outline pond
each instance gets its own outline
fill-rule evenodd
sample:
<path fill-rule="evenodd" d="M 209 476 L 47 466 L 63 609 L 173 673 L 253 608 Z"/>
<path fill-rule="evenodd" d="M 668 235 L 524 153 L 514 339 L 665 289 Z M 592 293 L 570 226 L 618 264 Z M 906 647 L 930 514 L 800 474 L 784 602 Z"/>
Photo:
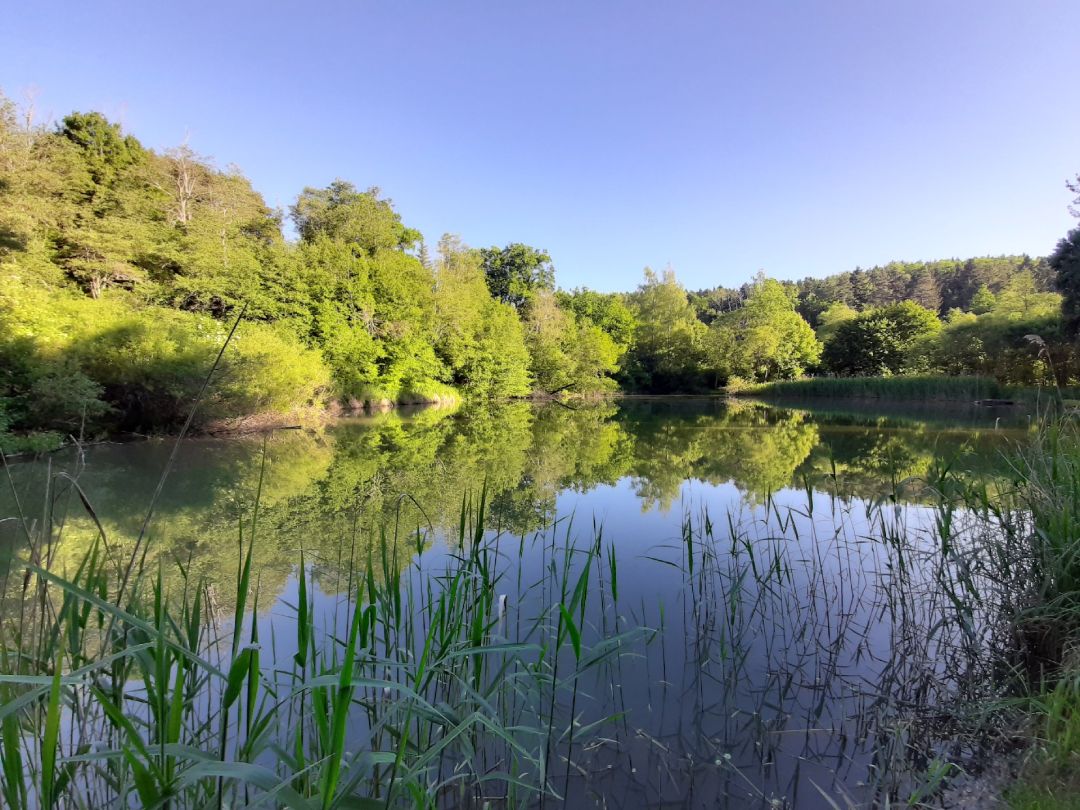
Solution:
<path fill-rule="evenodd" d="M 513 403 L 481 409 L 399 411 L 316 430 L 285 430 L 263 437 L 185 440 L 155 508 L 145 544 L 147 567 L 173 596 L 195 581 L 205 582 L 210 616 L 228 626 L 235 608 L 237 572 L 251 547 L 255 631 L 275 672 L 299 660 L 298 611 L 304 602 L 330 647 L 349 634 L 350 605 L 368 596 L 395 616 L 395 636 L 372 640 L 371 699 L 348 720 L 351 749 L 395 752 L 396 737 L 376 704 L 407 685 L 441 712 L 457 711 L 448 686 L 421 690 L 427 635 L 462 571 L 483 581 L 469 589 L 488 655 L 464 655 L 477 688 L 456 693 L 477 717 L 468 736 L 418 734 L 440 757 L 424 760 L 423 744 L 410 748 L 417 776 L 442 806 L 543 805 L 528 783 L 547 783 L 550 803 L 576 807 L 845 807 L 910 796 L 946 749 L 966 745 L 948 734 L 949 707 L 976 698 L 987 682 L 978 647 L 994 643 L 995 627 L 959 591 L 977 589 L 961 557 L 942 559 L 942 520 L 961 549 L 966 511 L 943 508 L 942 483 L 993 488 L 1007 470 L 1006 455 L 1029 435 L 1023 414 L 940 409 L 846 412 L 713 399 L 626 399 L 587 405 Z M 56 527 L 43 559 L 54 573 L 74 572 L 100 532 L 65 473 L 77 480 L 116 560 L 130 557 L 173 442 L 157 440 L 96 445 L 13 467 L 0 501 L 0 545 L 7 557 L 24 552 L 26 528 L 45 520 Z M 257 760 L 272 770 L 276 756 L 268 747 Z M 499 733 L 479 734 L 489 713 Z M 523 686 L 530 674 L 544 669 L 546 680 Z M 379 773 L 378 759 L 352 767 Z M 396 596 L 377 595 L 392 580 Z M 19 577 L 4 577 L 9 596 Z"/>

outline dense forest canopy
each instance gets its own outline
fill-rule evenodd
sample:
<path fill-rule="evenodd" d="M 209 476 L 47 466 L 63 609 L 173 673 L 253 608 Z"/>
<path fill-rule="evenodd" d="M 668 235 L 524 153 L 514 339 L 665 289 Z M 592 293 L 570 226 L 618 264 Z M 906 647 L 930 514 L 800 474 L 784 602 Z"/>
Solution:
<path fill-rule="evenodd" d="M 925 373 L 983 374 L 1011 383 L 1071 382 L 1077 373 L 1072 343 L 1080 320 L 1080 232 L 1073 230 L 1047 259 L 1024 256 L 893 264 L 784 283 L 760 275 L 742 287 L 686 292 L 671 270 L 645 272 L 639 287 L 624 294 L 558 289 L 552 256 L 522 242 L 476 249 L 448 233 L 432 248 L 377 188 L 362 189 L 344 180 L 302 189 L 287 213 L 299 238 L 283 237 L 284 212 L 272 209 L 237 168 L 221 168 L 186 144 L 158 153 L 97 112 L 70 114 L 55 126 L 36 125 L 29 114 L 0 98 L 0 432 L 166 430 L 182 422 L 238 315 L 244 315 L 199 412 L 201 423 L 338 403 L 351 407 L 544 395 L 588 395 L 621 389 L 653 392 L 702 391 L 741 381 L 788 379 L 809 373 L 844 375 Z"/>

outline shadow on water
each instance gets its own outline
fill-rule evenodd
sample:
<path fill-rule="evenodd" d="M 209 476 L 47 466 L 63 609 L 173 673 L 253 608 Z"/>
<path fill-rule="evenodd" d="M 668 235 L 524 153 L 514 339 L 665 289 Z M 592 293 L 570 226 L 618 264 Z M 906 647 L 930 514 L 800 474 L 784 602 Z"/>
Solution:
<path fill-rule="evenodd" d="M 400 564 L 408 627 L 427 627 L 433 604 L 462 571 L 483 571 L 487 636 L 492 643 L 536 645 L 518 653 L 520 674 L 547 672 L 539 686 L 499 692 L 492 709 L 520 738 L 552 792 L 570 807 L 845 807 L 908 799 L 933 764 L 979 753 L 971 738 L 953 733 L 957 709 L 987 696 L 995 678 L 985 651 L 1003 643 L 996 618 L 1008 591 L 977 553 L 984 522 L 942 503 L 939 473 L 974 486 L 994 487 L 1008 446 L 1024 440 L 1026 428 L 980 413 L 922 419 L 707 400 L 629 400 L 574 409 L 515 403 L 492 409 L 386 415 L 317 432 L 286 431 L 263 443 L 260 439 L 187 441 L 158 510 L 150 544 L 167 592 L 178 593 L 195 577 L 212 584 L 214 619 L 227 626 L 245 550 L 236 533 L 259 501 L 259 532 L 252 554 L 260 638 L 274 638 L 274 661 L 294 660 L 299 587 L 309 588 L 325 640 L 346 636 L 349 596 L 383 557 L 381 577 Z M 98 533 L 57 471 L 74 466 L 115 553 L 130 549 L 169 445 L 146 443 L 98 446 L 14 468 L 12 489 L 0 496 L 0 518 L 16 515 L 15 500 L 63 517 L 52 535 L 51 570 L 72 572 Z M 504 779 L 455 781 L 465 756 L 472 775 L 503 772 L 510 748 L 503 738 L 474 740 L 430 764 L 430 784 L 446 784 L 438 803 L 448 807 L 539 803 Z M 401 678 L 425 656 L 422 632 L 387 640 L 383 678 Z M 350 744 L 360 748 L 385 740 L 370 708 L 349 721 Z M 464 507 L 484 487 L 488 531 L 466 544 Z M 23 550 L 17 520 L 0 522 L 0 546 L 19 556 Z M 544 727 L 542 747 L 524 729 Z M 302 577 L 295 566 L 302 548 L 308 565 Z M 593 594 L 575 602 L 575 584 Z M 389 541 L 395 566 L 385 563 Z"/>

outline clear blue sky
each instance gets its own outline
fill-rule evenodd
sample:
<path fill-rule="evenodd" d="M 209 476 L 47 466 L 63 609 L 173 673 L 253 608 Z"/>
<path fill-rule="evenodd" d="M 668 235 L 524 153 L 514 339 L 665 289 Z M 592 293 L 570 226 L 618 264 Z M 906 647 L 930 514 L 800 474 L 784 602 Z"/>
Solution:
<path fill-rule="evenodd" d="M 46 2 L 21 3 L 0 29 L 0 86 L 13 98 L 36 85 L 39 110 L 57 119 L 72 109 L 103 111 L 155 149 L 175 145 L 189 133 L 191 146 L 222 164 L 237 163 L 272 205 L 287 206 L 304 185 L 324 185 L 336 177 L 382 188 L 432 244 L 446 230 L 477 246 L 522 241 L 550 250 L 562 285 L 627 290 L 639 283 L 642 267 L 671 265 L 688 288 L 742 283 L 760 268 L 779 279 L 818 275 L 889 261 L 1027 252 L 1045 256 L 1070 225 L 1064 180 L 1080 171 L 1079 1 L 1075 0 L 834 0 L 713 2 L 553 0 L 327 2 Z"/>

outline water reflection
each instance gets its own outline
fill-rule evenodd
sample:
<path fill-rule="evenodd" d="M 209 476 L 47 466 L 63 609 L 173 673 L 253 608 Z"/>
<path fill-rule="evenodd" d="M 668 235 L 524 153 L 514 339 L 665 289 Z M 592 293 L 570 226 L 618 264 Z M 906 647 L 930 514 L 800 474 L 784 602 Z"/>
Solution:
<path fill-rule="evenodd" d="M 555 517 L 560 493 L 583 493 L 573 503 L 582 516 L 605 512 L 603 487 L 623 482 L 633 489 L 640 514 L 671 511 L 690 482 L 733 486 L 729 505 L 762 503 L 771 494 L 789 489 L 825 491 L 842 500 L 893 497 L 919 501 L 922 480 L 933 465 L 944 463 L 972 478 L 989 478 L 1001 467 L 1001 451 L 1023 438 L 1023 428 L 997 428 L 992 419 L 938 423 L 860 415 L 816 414 L 808 410 L 714 400 L 628 400 L 577 407 L 516 403 L 459 412 L 431 410 L 347 422 L 322 431 L 280 431 L 267 438 L 186 441 L 157 510 L 152 530 L 154 552 L 211 578 L 236 569 L 238 521 L 251 514 L 266 453 L 258 533 L 258 561 L 267 595 L 280 591 L 302 547 L 329 566 L 340 557 L 343 539 L 392 518 L 400 526 L 445 529 L 455 527 L 464 498 L 486 486 L 493 525 L 514 535 L 536 531 Z M 135 537 L 172 444 L 165 440 L 89 447 L 81 461 L 70 451 L 45 463 L 15 465 L 13 488 L 29 521 L 39 518 L 48 477 L 53 512 L 65 516 L 54 562 L 58 569 L 72 568 L 97 532 L 71 489 L 54 476 L 61 469 L 76 473 L 113 545 L 121 548 Z M 21 531 L 16 519 L 0 522 L 0 548 L 19 549 Z M 0 515 L 14 518 L 18 512 L 10 486 L 0 492 Z"/>
<path fill-rule="evenodd" d="M 581 626 L 586 650 L 629 628 L 648 628 L 648 643 L 582 678 L 580 703 L 571 712 L 582 728 L 599 721 L 604 732 L 593 742 L 564 745 L 569 806 L 662 807 L 767 806 L 816 807 L 902 798 L 903 774 L 941 750 L 934 728 L 948 702 L 972 697 L 990 682 L 974 650 L 992 645 L 994 625 L 975 615 L 955 616 L 956 566 L 972 582 L 979 560 L 943 559 L 927 530 L 935 520 L 924 490 L 935 469 L 946 464 L 960 478 L 993 486 L 1004 450 L 1025 437 L 1023 426 L 1003 428 L 996 418 L 897 418 L 717 401 L 627 400 L 572 408 L 515 403 L 485 409 L 386 414 L 317 431 L 282 431 L 264 438 L 186 441 L 155 515 L 150 546 L 168 590 L 180 590 L 179 570 L 225 585 L 214 596 L 213 612 L 228 621 L 230 587 L 240 559 L 239 537 L 253 532 L 263 637 L 287 638 L 300 548 L 311 562 L 319 615 L 337 616 L 348 574 L 388 537 L 397 544 L 417 594 L 453 554 L 439 540 L 455 535 L 463 503 L 485 490 L 498 577 L 509 599 L 499 627 L 531 627 L 561 599 L 529 582 L 551 583 L 557 543 L 590 545 L 603 526 L 597 554 L 619 556 L 619 591 L 596 570 L 600 592 Z M 49 564 L 55 571 L 73 571 L 98 533 L 60 469 L 76 475 L 105 530 L 110 550 L 121 557 L 131 548 L 172 443 L 106 444 L 16 468 L 1 511 L 0 544 L 21 553 L 20 527 L 51 511 L 56 525 Z M 261 481 L 258 525 L 250 523 Z"/>

